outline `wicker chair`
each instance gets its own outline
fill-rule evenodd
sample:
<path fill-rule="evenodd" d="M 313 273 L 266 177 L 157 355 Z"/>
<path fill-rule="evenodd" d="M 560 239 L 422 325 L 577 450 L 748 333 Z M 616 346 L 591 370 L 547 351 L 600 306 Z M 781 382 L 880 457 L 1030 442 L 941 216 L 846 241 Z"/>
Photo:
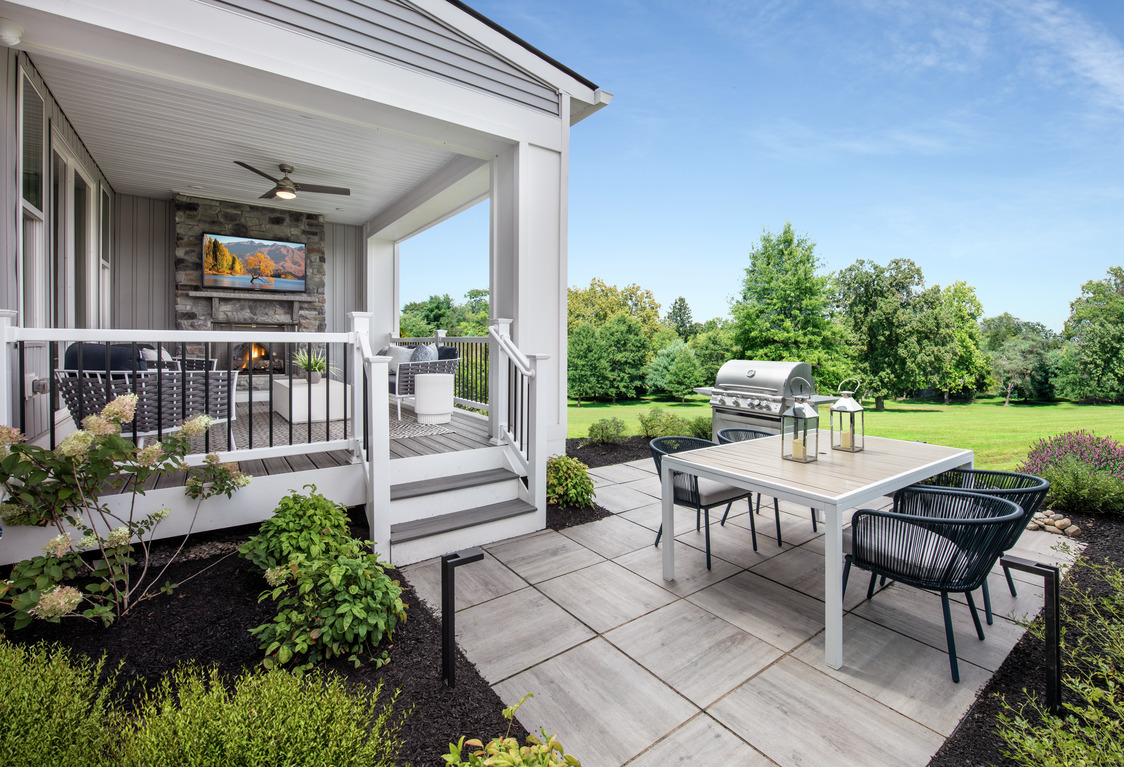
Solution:
<path fill-rule="evenodd" d="M 717 433 L 718 443 L 723 444 L 752 440 L 772 436 L 776 436 L 767 432 L 745 428 L 724 428 Z M 773 502 L 775 514 L 775 521 L 778 546 L 782 546 L 781 527 L 781 522 L 778 499 L 774 497 Z M 816 509 L 811 508 L 811 519 L 814 532 L 818 532 Z M 760 514 L 761 494 L 758 492 L 756 500 L 756 514 Z M 720 524 L 724 526 L 726 519 L 725 513 Z"/>
<path fill-rule="evenodd" d="M 940 592 L 953 682 L 960 682 L 948 593 L 965 593 L 978 637 L 983 640 L 984 634 L 971 593 L 985 581 L 1010 535 L 1022 525 L 1023 511 L 1017 504 L 999 497 L 947 489 L 913 486 L 896 493 L 892 511 L 858 510 L 852 518 L 852 553 L 846 555 L 842 586 L 845 595 L 851 565 L 871 572 L 867 598 L 872 597 L 877 576 L 882 576 L 913 587 Z"/>
<path fill-rule="evenodd" d="M 1033 475 L 1002 471 L 965 469 L 952 469 L 926 481 L 922 485 L 961 489 L 987 495 L 993 495 L 1014 502 L 1023 509 L 1023 525 L 1015 529 L 1002 548 L 1002 554 L 1013 548 L 1045 498 L 1050 486 L 1047 480 Z M 992 609 L 988 585 L 985 579 L 982 589 L 986 618 L 989 625 L 993 623 Z M 1017 596 L 1015 584 L 1008 567 L 1004 565 L 1003 570 L 1012 596 Z"/>
<path fill-rule="evenodd" d="M 696 509 L 696 529 L 705 528 L 706 568 L 711 570 L 711 556 L 709 522 L 709 508 L 726 503 L 728 512 L 733 502 L 742 498 L 748 498 L 751 494 L 743 489 L 686 474 L 673 472 L 674 504 L 690 507 Z M 650 446 L 658 477 L 662 477 L 662 459 L 664 455 L 714 446 L 718 443 L 692 437 L 669 436 L 652 439 Z M 752 514 L 749 514 L 753 551 L 757 550 L 756 534 Z M 662 523 L 653 544 L 658 547 L 662 534 Z"/>
<path fill-rule="evenodd" d="M 235 419 L 233 397 L 238 373 L 225 371 L 116 371 L 108 374 L 104 371 L 59 369 L 55 373 L 60 393 L 76 425 L 89 415 L 99 413 L 108 402 L 122 394 L 135 393 L 138 398 L 134 421 L 124 426 L 123 433 L 143 443 L 145 437 L 173 432 L 181 428 L 184 419 L 205 413 L 219 423 Z"/>

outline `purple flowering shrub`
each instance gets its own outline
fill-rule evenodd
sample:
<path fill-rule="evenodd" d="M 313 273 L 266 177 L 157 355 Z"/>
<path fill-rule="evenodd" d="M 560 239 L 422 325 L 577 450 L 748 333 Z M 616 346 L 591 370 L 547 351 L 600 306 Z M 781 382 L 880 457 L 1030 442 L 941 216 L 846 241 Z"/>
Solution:
<path fill-rule="evenodd" d="M 1043 477 L 1052 483 L 1044 506 L 1059 511 L 1124 514 L 1124 445 L 1108 437 L 1099 437 L 1091 432 L 1080 430 L 1040 439 L 1029 451 L 1026 461 L 1019 467 L 1018 471 Z"/>

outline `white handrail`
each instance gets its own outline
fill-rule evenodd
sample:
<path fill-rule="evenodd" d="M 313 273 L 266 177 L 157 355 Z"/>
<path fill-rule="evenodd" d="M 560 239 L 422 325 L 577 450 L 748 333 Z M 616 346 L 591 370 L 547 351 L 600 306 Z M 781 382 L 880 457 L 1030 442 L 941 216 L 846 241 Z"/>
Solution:
<path fill-rule="evenodd" d="M 495 327 L 489 327 L 489 334 L 499 345 L 507 355 L 515 364 L 517 368 L 521 373 L 529 378 L 534 378 L 535 374 L 535 370 L 531 365 L 529 360 L 514 343 L 509 337 L 501 334 L 497 331 Z"/>

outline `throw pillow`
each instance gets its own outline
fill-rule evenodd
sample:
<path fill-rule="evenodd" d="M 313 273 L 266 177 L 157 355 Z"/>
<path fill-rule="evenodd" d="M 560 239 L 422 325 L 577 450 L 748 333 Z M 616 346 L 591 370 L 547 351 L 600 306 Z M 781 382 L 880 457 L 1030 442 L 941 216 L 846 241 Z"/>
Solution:
<path fill-rule="evenodd" d="M 442 346 L 437 347 L 438 359 L 443 360 L 458 359 L 459 356 L 456 347 L 442 345 Z"/>
<path fill-rule="evenodd" d="M 389 372 L 393 374 L 397 373 L 398 366 L 402 363 L 411 361 L 413 350 L 408 347 L 396 346 L 391 345 L 387 352 L 387 356 L 391 357 L 391 361 L 389 365 Z"/>
<path fill-rule="evenodd" d="M 433 361 L 438 359 L 437 349 L 435 344 L 423 344 L 416 347 L 413 352 L 411 357 L 411 361 L 418 362 Z"/>

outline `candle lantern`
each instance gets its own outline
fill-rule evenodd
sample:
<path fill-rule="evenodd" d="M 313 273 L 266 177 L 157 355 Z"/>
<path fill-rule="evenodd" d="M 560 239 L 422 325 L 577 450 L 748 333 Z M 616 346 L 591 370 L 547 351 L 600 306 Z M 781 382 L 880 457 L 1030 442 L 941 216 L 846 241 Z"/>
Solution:
<path fill-rule="evenodd" d="M 782 414 L 781 422 L 782 446 L 782 459 L 805 463 L 816 461 L 818 457 L 818 414 L 815 408 L 808 400 L 813 393 L 811 383 L 800 377 L 795 377 L 790 380 L 794 389 L 797 381 L 803 381 L 807 388 L 806 393 L 801 394 L 793 391 L 795 404 Z"/>
<path fill-rule="evenodd" d="M 852 378 L 843 380 L 838 390 L 840 397 L 838 401 L 831 405 L 829 414 L 831 433 L 831 449 L 854 453 L 864 450 L 864 410 L 860 403 L 853 398 L 854 391 L 845 390 L 843 386 L 847 381 L 854 380 L 859 383 L 858 379 Z"/>

